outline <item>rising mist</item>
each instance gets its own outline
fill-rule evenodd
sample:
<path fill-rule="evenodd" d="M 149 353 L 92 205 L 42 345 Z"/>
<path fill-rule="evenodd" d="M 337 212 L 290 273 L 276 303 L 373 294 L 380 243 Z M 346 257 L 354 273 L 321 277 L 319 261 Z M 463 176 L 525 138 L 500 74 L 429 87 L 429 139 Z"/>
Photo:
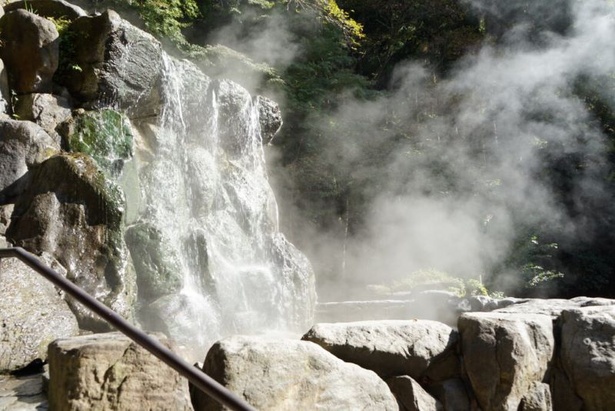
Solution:
<path fill-rule="evenodd" d="M 483 41 L 443 73 L 420 61 L 403 61 L 396 66 L 386 89 L 370 99 L 353 97 L 352 89 L 336 96 L 330 112 L 315 111 L 306 117 L 304 126 L 319 145 L 318 163 L 332 191 L 342 192 L 337 201 L 319 201 L 302 186 L 301 163 L 276 162 L 276 154 L 270 153 L 273 181 L 282 213 L 282 223 L 289 237 L 309 256 L 317 271 L 321 300 L 363 297 L 370 284 L 392 286 L 419 272 L 431 271 L 486 282 L 491 289 L 513 294 L 526 287 L 526 282 L 546 274 L 571 285 L 584 271 L 578 260 L 572 268 L 566 266 L 567 257 L 600 241 L 606 249 L 612 238 L 604 232 L 612 223 L 613 186 L 609 179 L 608 142 L 593 106 L 596 98 L 612 112 L 615 105 L 615 58 L 612 41 L 615 36 L 614 4 L 606 0 L 553 2 L 467 0 L 466 4 L 484 31 Z M 238 37 L 236 25 L 214 33 L 209 39 L 236 48 L 254 60 L 270 64 L 282 71 L 305 53 L 304 42 L 279 15 L 261 24 L 250 42 L 245 33 Z M 339 219 L 328 225 L 315 223 L 317 208 L 333 208 Z M 258 80 L 244 79 L 243 84 L 254 87 Z M 283 94 L 274 97 L 285 107 Z M 547 292 L 557 292 L 557 281 Z M 292 178 L 288 167 L 296 168 Z"/>

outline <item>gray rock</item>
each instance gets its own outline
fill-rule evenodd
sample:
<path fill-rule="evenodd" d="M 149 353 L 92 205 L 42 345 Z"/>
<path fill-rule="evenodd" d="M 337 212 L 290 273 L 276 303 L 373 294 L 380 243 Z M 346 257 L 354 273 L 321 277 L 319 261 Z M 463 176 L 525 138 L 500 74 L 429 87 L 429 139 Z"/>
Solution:
<path fill-rule="evenodd" d="M 561 319 L 562 324 L 561 337 L 561 360 L 563 367 L 571 382 L 575 392 L 583 401 L 583 410 L 604 410 L 615 409 L 615 392 L 613 388 L 615 384 L 615 307 L 611 306 L 589 307 L 563 311 Z"/>
<path fill-rule="evenodd" d="M 534 383 L 543 381 L 554 353 L 554 340 L 551 316 L 536 314 L 513 314 L 492 312 L 490 313 L 466 313 L 459 318 L 459 331 L 461 335 L 461 346 L 466 371 L 479 404 L 484 410 L 517 410 L 522 399 L 532 388 Z"/>
<path fill-rule="evenodd" d="M 521 302 L 502 308 L 497 309 L 495 312 L 504 313 L 535 314 L 548 315 L 555 319 L 560 315 L 563 310 L 579 307 L 580 303 L 573 300 L 559 299 L 528 299 Z"/>
<path fill-rule="evenodd" d="M 24 0 L 22 1 L 14 1 L 7 4 L 4 7 L 5 12 L 14 11 L 20 9 L 30 9 L 34 10 L 38 16 L 57 18 L 56 19 L 64 18 L 72 20 L 82 16 L 86 16 L 87 14 L 83 9 L 77 6 L 63 0 Z"/>
<path fill-rule="evenodd" d="M 371 370 L 384 377 L 407 375 L 419 381 L 426 377 L 434 381 L 444 380 L 460 374 L 459 363 L 455 351 L 459 337 L 457 331 L 442 323 L 428 320 L 389 320 L 387 321 L 371 321 L 348 323 L 324 323 L 315 325 L 303 336 L 304 340 L 315 342 L 337 357 L 345 361 L 354 363 Z"/>
<path fill-rule="evenodd" d="M 398 376 L 385 380 L 400 405 L 400 410 L 411 411 L 442 411 L 443 409 L 442 404 L 434 398 L 426 391 L 422 388 L 420 384 L 408 376 Z"/>
<path fill-rule="evenodd" d="M 11 223 L 5 236 L 12 242 L 34 253 L 48 252 L 67 269 L 67 278 L 75 283 L 126 318 L 132 318 L 134 300 L 136 296 L 136 285 L 134 272 L 123 237 L 123 195 L 117 186 L 107 180 L 90 157 L 80 154 L 64 154 L 50 158 L 33 169 L 30 182 L 26 190 L 16 201 Z M 69 303 L 76 314 L 82 328 L 93 330 L 108 330 L 108 324 L 69 298 Z"/>
<path fill-rule="evenodd" d="M 2 327 L 0 327 L 0 371 L 7 371 L 22 367 L 29 363 L 36 358 L 46 358 L 48 344 L 57 338 L 77 335 L 79 331 L 75 317 L 58 291 L 53 285 L 29 267 L 17 259 L 9 258 L 0 260 L 0 312 L 2 316 Z M 48 263 L 52 261 L 47 257 L 44 261 Z"/>
<path fill-rule="evenodd" d="M 5 205 L 1 205 L 0 208 L 0 235 L 4 235 L 9 224 L 14 207 L 14 205 L 12 204 L 7 204 Z"/>
<path fill-rule="evenodd" d="M 471 411 L 472 407 L 468 388 L 461 378 L 453 378 L 429 385 L 428 388 L 429 392 L 441 403 L 445 410 L 460 411 Z"/>
<path fill-rule="evenodd" d="M 52 91 L 52 78 L 58 67 L 59 59 L 59 51 L 58 32 L 55 26 L 51 21 L 22 9 L 5 13 L 0 20 L 0 40 L 4 46 L 0 50 L 0 55 L 6 66 L 11 89 L 18 94 L 37 93 L 48 93 Z"/>
<path fill-rule="evenodd" d="M 154 356 L 120 333 L 107 333 L 55 340 L 49 347 L 49 361 L 50 379 L 48 393 L 50 409 L 70 411 L 87 410 L 125 410 L 130 411 L 153 410 L 183 411 L 192 410 L 189 396 L 187 380 Z M 155 335 L 166 347 L 173 348 L 167 339 L 161 335 Z"/>
<path fill-rule="evenodd" d="M 161 44 L 151 35 L 133 26 L 124 20 L 114 11 L 109 10 L 99 15 L 92 17 L 81 17 L 75 20 L 69 30 L 75 40 L 73 46 L 73 69 L 66 70 L 58 80 L 62 85 L 66 86 L 70 93 L 89 107 L 97 107 L 110 106 L 129 110 L 133 116 L 143 116 L 156 115 L 159 104 L 154 87 L 160 78 L 163 61 Z"/>
<path fill-rule="evenodd" d="M 526 395 L 522 398 L 519 411 L 549 411 L 553 410 L 550 388 L 548 384 L 538 382 L 534 382 Z"/>
<path fill-rule="evenodd" d="M 256 103 L 258 107 L 261 132 L 263 144 L 269 144 L 281 127 L 283 123 L 281 111 L 277 103 L 263 96 L 256 96 Z"/>
<path fill-rule="evenodd" d="M 12 113 L 11 104 L 11 96 L 7 71 L 4 62 L 0 59 L 0 114 L 8 116 Z"/>
<path fill-rule="evenodd" d="M 20 377 L 0 376 L 0 408 L 4 411 L 48 411 L 48 403 L 45 395 L 43 391 L 43 382 L 40 374 L 26 377 Z"/>
<path fill-rule="evenodd" d="M 204 371 L 229 389 L 242 397 L 256 409 L 271 410 L 355 410 L 359 409 L 380 410 L 398 410 L 397 402 L 385 383 L 372 372 L 340 360 L 313 343 L 302 341 L 267 338 L 235 336 L 218 342 L 211 348 L 205 360 Z M 203 394 L 195 393 L 192 400 L 196 410 L 221 410 L 220 406 Z"/>
<path fill-rule="evenodd" d="M 48 94 L 35 93 L 20 96 L 15 105 L 15 114 L 20 119 L 34 122 L 43 128 L 59 144 L 60 138 L 56 131 L 57 126 L 71 117 L 71 109 L 69 101 L 64 97 Z"/>
<path fill-rule="evenodd" d="M 35 124 L 26 121 L 6 120 L 0 120 L 0 203 L 7 202 L 22 192 L 25 186 L 25 176 L 29 169 L 60 151 L 60 146 L 41 128 Z"/>

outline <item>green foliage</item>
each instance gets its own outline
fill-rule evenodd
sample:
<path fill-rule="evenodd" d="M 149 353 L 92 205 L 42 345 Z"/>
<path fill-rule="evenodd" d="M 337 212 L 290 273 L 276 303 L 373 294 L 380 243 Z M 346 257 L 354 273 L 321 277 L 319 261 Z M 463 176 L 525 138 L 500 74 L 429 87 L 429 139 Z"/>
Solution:
<path fill-rule="evenodd" d="M 179 47 L 186 49 L 191 49 L 183 34 L 182 30 L 191 25 L 200 15 L 199 9 L 196 0 L 113 0 L 111 1 L 119 6 L 127 6 L 137 11 L 143 22 L 147 30 L 159 38 L 165 38 L 170 40 Z"/>

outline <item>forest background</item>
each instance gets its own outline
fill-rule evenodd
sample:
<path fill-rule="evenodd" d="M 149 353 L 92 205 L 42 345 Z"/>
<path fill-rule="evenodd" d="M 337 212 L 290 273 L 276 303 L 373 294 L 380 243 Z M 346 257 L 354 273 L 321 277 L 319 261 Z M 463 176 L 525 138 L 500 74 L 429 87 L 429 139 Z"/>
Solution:
<path fill-rule="evenodd" d="M 168 44 L 180 56 L 194 60 L 212 76 L 232 78 L 253 92 L 274 98 L 283 110 L 284 126 L 267 149 L 271 180 L 279 199 L 281 230 L 309 256 L 316 270 L 320 301 L 388 295 L 418 287 L 440 287 L 464 294 L 566 297 L 579 295 L 615 297 L 615 169 L 615 56 L 614 49 L 615 3 L 611 0 L 516 0 L 504 2 L 489 0 L 113 0 L 95 3 L 133 12 L 136 22 Z"/>

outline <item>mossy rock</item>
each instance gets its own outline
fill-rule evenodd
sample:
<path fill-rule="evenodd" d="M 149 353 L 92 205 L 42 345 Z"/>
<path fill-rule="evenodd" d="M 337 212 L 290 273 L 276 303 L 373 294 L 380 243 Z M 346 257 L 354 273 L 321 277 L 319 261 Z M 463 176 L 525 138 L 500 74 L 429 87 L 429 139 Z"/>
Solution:
<path fill-rule="evenodd" d="M 95 111 L 88 111 L 80 110 L 75 113 L 72 119 L 62 124 L 60 131 L 67 149 L 72 152 L 78 152 L 87 154 L 93 158 L 102 169 L 112 177 L 119 175 L 123 168 L 124 162 L 133 156 L 133 133 L 128 119 L 120 113 L 111 109 L 103 109 Z"/>

